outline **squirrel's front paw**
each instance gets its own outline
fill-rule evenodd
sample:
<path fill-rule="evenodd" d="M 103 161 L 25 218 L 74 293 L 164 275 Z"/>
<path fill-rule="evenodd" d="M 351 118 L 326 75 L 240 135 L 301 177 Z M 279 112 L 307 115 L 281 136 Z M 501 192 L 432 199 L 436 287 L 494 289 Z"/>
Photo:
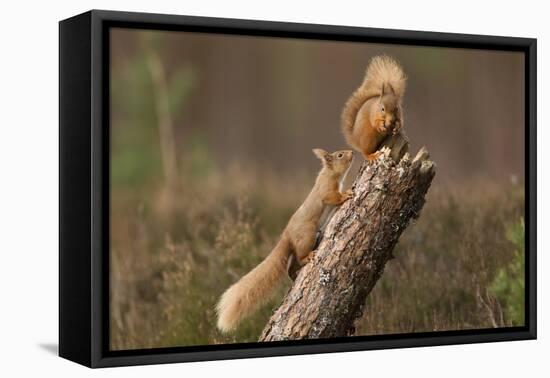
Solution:
<path fill-rule="evenodd" d="M 346 190 L 343 194 L 343 200 L 345 201 L 349 199 L 353 198 L 354 194 L 352 190 L 350 189 Z"/>
<path fill-rule="evenodd" d="M 374 125 L 376 129 L 379 133 L 385 133 L 388 131 L 388 127 L 386 125 L 384 120 L 382 119 L 378 119 L 375 121 L 375 125 Z"/>

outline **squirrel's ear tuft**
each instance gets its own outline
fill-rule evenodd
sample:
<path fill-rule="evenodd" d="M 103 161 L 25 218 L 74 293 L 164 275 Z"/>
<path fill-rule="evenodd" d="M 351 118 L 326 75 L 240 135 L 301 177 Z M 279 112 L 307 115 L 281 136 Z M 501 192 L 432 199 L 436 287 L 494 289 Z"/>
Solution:
<path fill-rule="evenodd" d="M 328 155 L 328 152 L 324 150 L 319 148 L 316 148 L 312 150 L 313 152 L 319 159 L 324 160 L 325 160 L 327 155 Z"/>

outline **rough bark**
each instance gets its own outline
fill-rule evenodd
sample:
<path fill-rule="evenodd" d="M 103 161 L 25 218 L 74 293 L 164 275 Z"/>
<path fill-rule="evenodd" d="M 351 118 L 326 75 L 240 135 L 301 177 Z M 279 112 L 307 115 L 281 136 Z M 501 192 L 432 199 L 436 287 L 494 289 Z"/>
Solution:
<path fill-rule="evenodd" d="M 364 162 L 353 185 L 354 196 L 335 211 L 325 228 L 313 260 L 300 271 L 293 285 L 263 331 L 259 341 L 269 341 L 337 337 L 354 334 L 354 321 L 361 316 L 366 298 L 382 274 L 386 263 L 392 256 L 392 252 L 402 232 L 412 219 L 417 218 L 424 203 L 424 198 L 435 173 L 435 166 L 423 147 L 413 160 L 407 152 L 408 142 L 404 135 L 400 134 L 387 140 L 386 145 L 391 148 L 373 163 Z"/>

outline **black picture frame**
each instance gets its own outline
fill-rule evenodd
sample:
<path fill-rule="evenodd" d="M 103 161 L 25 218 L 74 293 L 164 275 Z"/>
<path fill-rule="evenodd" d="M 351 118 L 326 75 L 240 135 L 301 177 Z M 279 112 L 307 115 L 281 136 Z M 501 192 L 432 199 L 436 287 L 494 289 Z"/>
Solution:
<path fill-rule="evenodd" d="M 59 356 L 90 367 L 100 367 L 287 355 L 503 341 L 536 339 L 536 59 L 536 39 L 334 26 L 260 21 L 93 10 L 59 22 L 59 159 L 59 213 Z M 525 144 L 526 204 L 525 208 L 526 246 L 526 325 L 522 327 L 373 336 L 360 336 L 326 340 L 313 340 L 178 347 L 124 351 L 109 351 L 109 169 L 109 30 L 113 27 L 165 30 L 362 42 L 515 51 L 525 53 Z"/>

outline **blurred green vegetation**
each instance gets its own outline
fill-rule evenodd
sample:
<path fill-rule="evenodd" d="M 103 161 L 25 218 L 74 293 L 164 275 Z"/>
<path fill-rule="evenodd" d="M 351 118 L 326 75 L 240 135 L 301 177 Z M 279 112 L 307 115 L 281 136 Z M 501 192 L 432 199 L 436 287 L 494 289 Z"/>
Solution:
<path fill-rule="evenodd" d="M 508 229 L 506 235 L 509 241 L 513 243 L 515 248 L 514 257 L 512 261 L 506 266 L 498 270 L 491 286 L 491 291 L 505 307 L 507 316 L 514 326 L 520 326 L 525 324 L 525 230 L 523 218 L 519 222 L 512 224 Z"/>
<path fill-rule="evenodd" d="M 163 170 L 161 159 L 161 145 L 159 137 L 158 115 L 155 111 L 156 106 L 161 106 L 160 111 L 172 115 L 184 113 L 185 104 L 196 85 L 196 73 L 190 65 L 178 66 L 166 79 L 166 91 L 165 95 L 169 100 L 166 104 L 162 103 L 156 104 L 158 94 L 153 82 L 154 77 L 147 60 L 159 54 L 158 50 L 163 49 L 160 37 L 153 38 L 153 34 L 144 34 L 144 38 L 140 41 L 143 46 L 129 62 L 111 78 L 111 102 L 117 116 L 112 116 L 112 121 L 116 126 L 111 129 L 111 178 L 113 186 L 138 187 L 162 180 Z M 205 154 L 200 152 L 200 137 L 191 139 L 186 147 L 196 149 L 195 159 L 206 159 Z M 209 166 L 195 161 L 197 172 Z"/>
<path fill-rule="evenodd" d="M 516 245 L 510 242 L 507 236 L 510 219 L 522 219 L 524 208 L 524 196 L 522 188 L 514 185 L 503 186 L 484 180 L 457 184 L 449 188 L 432 188 L 419 220 L 408 228 L 401 237 L 395 251 L 396 258 L 387 264 L 385 272 L 368 299 L 363 318 L 359 324 L 358 331 L 362 334 L 373 334 L 423 332 L 441 330 L 473 329 L 514 326 L 512 309 L 506 306 L 507 301 L 515 301 L 505 293 L 498 297 L 492 290 L 495 281 L 502 270 L 518 258 L 515 251 Z"/>
<path fill-rule="evenodd" d="M 188 137 L 184 148 L 187 152 L 185 157 L 182 161 L 182 175 L 190 178 L 193 180 L 198 180 L 207 178 L 211 173 L 218 169 L 215 161 L 209 152 L 207 141 L 203 134 L 199 130 L 194 130 Z"/>

